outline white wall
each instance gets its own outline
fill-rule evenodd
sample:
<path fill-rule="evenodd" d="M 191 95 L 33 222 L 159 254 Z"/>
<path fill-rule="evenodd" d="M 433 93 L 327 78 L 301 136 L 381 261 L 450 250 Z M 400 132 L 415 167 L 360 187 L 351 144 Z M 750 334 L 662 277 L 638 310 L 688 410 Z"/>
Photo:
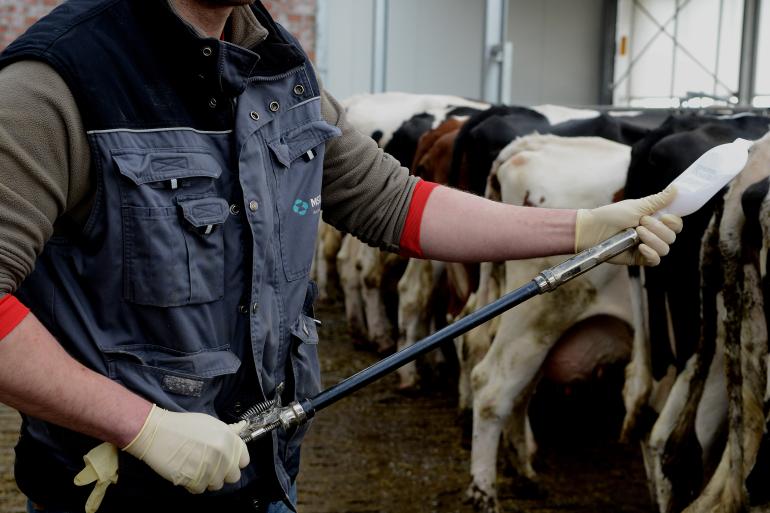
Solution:
<path fill-rule="evenodd" d="M 600 84 L 602 29 L 602 0 L 510 0 L 509 15 L 509 38 L 514 44 L 513 59 L 512 99 L 514 103 L 529 105 L 544 103 L 556 103 L 576 105 L 590 105 L 598 103 Z"/>

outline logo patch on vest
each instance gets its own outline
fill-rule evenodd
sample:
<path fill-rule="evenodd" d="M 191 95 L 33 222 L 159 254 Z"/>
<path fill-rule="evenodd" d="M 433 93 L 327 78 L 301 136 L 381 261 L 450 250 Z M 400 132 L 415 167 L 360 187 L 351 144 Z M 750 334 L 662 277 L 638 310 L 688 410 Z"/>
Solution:
<path fill-rule="evenodd" d="M 300 199 L 296 199 L 294 203 L 293 208 L 292 207 L 293 212 L 300 216 L 304 216 L 307 214 L 309 207 L 308 203 Z"/>
<path fill-rule="evenodd" d="M 309 210 L 313 215 L 319 214 L 321 209 L 321 195 L 319 195 L 306 201 L 302 199 L 296 199 L 293 205 L 292 209 L 294 213 L 300 216 L 304 216 L 308 214 Z"/>

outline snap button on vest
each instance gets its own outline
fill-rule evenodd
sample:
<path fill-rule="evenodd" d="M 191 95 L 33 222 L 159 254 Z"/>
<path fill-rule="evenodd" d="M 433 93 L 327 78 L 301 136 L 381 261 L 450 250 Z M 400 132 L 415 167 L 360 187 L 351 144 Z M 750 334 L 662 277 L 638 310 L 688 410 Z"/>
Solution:
<path fill-rule="evenodd" d="M 238 216 L 239 215 L 241 211 L 239 206 L 236 204 L 232 204 L 229 208 L 230 213 L 234 216 Z"/>
<path fill-rule="evenodd" d="M 273 101 L 269 104 L 269 108 L 271 112 L 276 112 L 280 109 L 280 105 L 279 102 L 275 101 Z"/>
<path fill-rule="evenodd" d="M 259 203 L 255 200 L 251 200 L 249 204 L 249 208 L 252 212 L 256 212 L 257 211 L 259 207 Z"/>
<path fill-rule="evenodd" d="M 215 108 L 217 105 L 217 99 L 212 97 L 209 101 L 208 104 L 210 108 Z"/>
<path fill-rule="evenodd" d="M 300 96 L 304 94 L 305 90 L 304 86 L 300 84 L 296 85 L 295 84 L 293 91 L 295 95 Z"/>
<path fill-rule="evenodd" d="M 239 305 L 238 308 L 239 313 L 244 314 L 244 315 L 248 313 L 249 309 L 247 305 L 243 304 L 241 305 Z"/>
<path fill-rule="evenodd" d="M 256 302 L 252 304 L 251 310 L 252 314 L 256 314 L 257 310 L 258 312 L 259 306 Z"/>
<path fill-rule="evenodd" d="M 251 119 L 255 121 L 257 121 L 261 118 L 260 117 L 259 113 L 255 111 L 251 111 L 250 114 Z"/>
<path fill-rule="evenodd" d="M 205 47 L 203 47 L 202 52 L 203 55 L 207 57 L 211 56 L 212 54 L 213 53 L 211 48 L 207 46 Z"/>

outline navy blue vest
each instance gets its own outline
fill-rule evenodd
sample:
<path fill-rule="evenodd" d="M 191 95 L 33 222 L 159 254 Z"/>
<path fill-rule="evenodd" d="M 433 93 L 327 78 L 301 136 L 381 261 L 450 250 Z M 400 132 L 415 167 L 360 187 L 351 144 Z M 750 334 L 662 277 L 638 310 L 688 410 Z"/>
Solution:
<path fill-rule="evenodd" d="M 86 225 L 76 231 L 58 227 L 18 294 L 70 354 L 92 369 L 111 378 L 170 411 L 201 411 L 230 422 L 255 402 L 273 398 L 280 383 L 285 383 L 284 402 L 313 395 L 320 390 L 316 330 L 309 307 L 313 299 L 308 279 L 320 209 L 324 142 L 340 132 L 321 119 L 319 86 L 306 57 L 296 41 L 257 3 L 251 8 L 270 36 L 251 50 L 197 34 L 170 10 L 165 0 L 70 0 L 39 21 L 0 56 L 0 67 L 19 60 L 42 60 L 62 76 L 74 95 L 88 134 L 96 199 Z M 17 453 L 16 477 L 21 489 L 37 503 L 80 508 L 87 491 L 74 489 L 71 479 L 82 466 L 82 455 L 98 442 L 26 416 Z M 252 461 L 239 484 L 227 487 L 222 493 L 275 489 L 282 498 L 296 475 L 302 432 L 279 434 L 250 448 Z M 188 496 L 154 474 L 146 465 L 121 453 L 120 482 L 108 491 L 104 511 L 127 509 L 135 492 L 182 502 Z"/>

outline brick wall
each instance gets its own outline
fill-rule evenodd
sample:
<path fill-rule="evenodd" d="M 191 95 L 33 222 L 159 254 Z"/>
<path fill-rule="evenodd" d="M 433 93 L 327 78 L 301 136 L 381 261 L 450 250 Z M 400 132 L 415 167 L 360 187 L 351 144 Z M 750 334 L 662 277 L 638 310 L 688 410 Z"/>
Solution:
<path fill-rule="evenodd" d="M 47 13 L 62 1 L 60 0 L 0 0 L 0 51 L 4 48 L 39 18 Z M 307 52 L 314 58 L 316 0 L 276 0 L 274 1 L 264 1 L 265 5 L 276 18 L 289 30 L 296 35 Z"/>
<path fill-rule="evenodd" d="M 34 23 L 37 19 L 43 16 L 61 2 L 58 0 L 5 0 L 0 2 L 0 49 L 4 48 L 17 37 L 25 31 L 27 27 Z"/>
<path fill-rule="evenodd" d="M 299 39 L 301 44 L 312 60 L 315 60 L 315 44 L 316 0 L 267 0 L 262 2 L 276 19 L 280 23 Z"/>

